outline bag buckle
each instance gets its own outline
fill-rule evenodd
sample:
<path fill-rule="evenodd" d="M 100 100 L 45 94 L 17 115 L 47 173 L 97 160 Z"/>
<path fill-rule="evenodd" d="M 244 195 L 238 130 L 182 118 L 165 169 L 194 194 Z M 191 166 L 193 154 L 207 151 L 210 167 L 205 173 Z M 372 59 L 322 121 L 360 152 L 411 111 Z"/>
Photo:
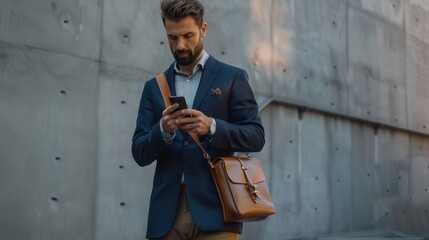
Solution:
<path fill-rule="evenodd" d="M 257 185 L 253 183 L 253 182 L 249 177 L 246 171 L 248 168 L 238 157 L 237 159 L 241 165 L 241 169 L 242 169 L 247 181 L 247 187 L 250 194 L 254 203 L 257 203 L 259 198 L 260 199 L 261 199 L 260 194 L 259 196 L 260 192 L 261 191 L 257 190 Z"/>
<path fill-rule="evenodd" d="M 260 192 L 261 191 L 257 190 L 257 185 L 250 185 L 249 183 L 248 188 L 253 201 L 256 203 L 259 201 L 257 200 L 262 198 L 259 196 Z"/>

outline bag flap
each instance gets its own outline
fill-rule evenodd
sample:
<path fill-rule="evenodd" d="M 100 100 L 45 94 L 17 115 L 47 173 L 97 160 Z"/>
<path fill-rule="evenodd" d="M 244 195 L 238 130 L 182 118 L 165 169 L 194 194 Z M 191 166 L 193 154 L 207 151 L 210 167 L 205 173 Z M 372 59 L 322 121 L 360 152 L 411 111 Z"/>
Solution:
<path fill-rule="evenodd" d="M 246 171 L 246 173 L 253 183 L 257 183 L 265 181 L 265 176 L 263 170 L 262 164 L 258 159 L 254 158 L 247 158 L 225 157 L 221 157 L 215 160 L 218 161 L 223 161 L 225 165 L 225 169 L 227 173 L 229 178 L 232 182 L 242 184 L 246 184 L 247 182 L 246 176 L 244 175 L 244 171 Z M 242 167 L 241 162 L 243 166 L 246 170 L 243 171 Z M 241 163 L 240 162 L 238 159 L 240 159 Z"/>

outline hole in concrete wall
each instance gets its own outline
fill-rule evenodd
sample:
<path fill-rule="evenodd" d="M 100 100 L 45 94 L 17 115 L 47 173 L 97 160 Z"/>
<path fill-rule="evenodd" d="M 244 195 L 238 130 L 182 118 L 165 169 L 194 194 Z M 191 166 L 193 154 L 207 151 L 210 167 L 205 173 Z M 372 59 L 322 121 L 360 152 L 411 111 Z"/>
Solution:
<path fill-rule="evenodd" d="M 121 201 L 120 206 L 125 206 L 126 205 L 123 201 L 122 203 Z"/>
<path fill-rule="evenodd" d="M 289 143 L 292 144 L 293 144 L 293 140 L 290 140 Z"/>
<path fill-rule="evenodd" d="M 55 158 L 56 161 L 60 161 L 62 159 L 59 157 L 55 157 Z"/>
<path fill-rule="evenodd" d="M 419 22 L 419 19 L 417 18 L 414 19 L 416 20 L 414 21 Z"/>
<path fill-rule="evenodd" d="M 367 111 L 367 115 L 371 115 L 371 112 L 369 111 Z"/>
<path fill-rule="evenodd" d="M 386 189 L 386 193 L 389 193 L 391 191 L 388 189 Z"/>
<path fill-rule="evenodd" d="M 337 179 L 337 183 L 340 183 L 341 182 L 340 179 Z"/>
<path fill-rule="evenodd" d="M 393 120 L 396 122 L 398 122 L 398 119 L 396 118 Z"/>
<path fill-rule="evenodd" d="M 308 76 L 304 76 L 304 79 L 308 79 Z"/>
<path fill-rule="evenodd" d="M 120 169 L 124 169 L 124 166 L 122 165 L 119 166 Z"/>
<path fill-rule="evenodd" d="M 122 102 L 121 100 L 121 104 L 124 104 L 122 105 L 127 104 L 127 102 L 123 100 Z"/>
<path fill-rule="evenodd" d="M 319 180 L 318 176 L 316 176 L 315 179 L 317 182 Z"/>
<path fill-rule="evenodd" d="M 72 21 L 71 14 L 68 12 L 66 11 L 62 13 L 60 17 L 60 21 L 62 28 L 66 30 L 71 28 L 72 26 Z"/>
<path fill-rule="evenodd" d="M 316 207 L 313 209 L 316 211 L 318 211 L 318 208 Z"/>
<path fill-rule="evenodd" d="M 285 69 L 283 69 L 283 72 L 286 73 L 288 71 Z"/>
<path fill-rule="evenodd" d="M 61 90 L 60 93 L 62 95 L 67 95 L 67 92 L 65 90 Z"/>
<path fill-rule="evenodd" d="M 398 179 L 401 180 L 401 176 L 398 176 Z"/>
<path fill-rule="evenodd" d="M 160 45 L 164 45 L 164 41 L 160 41 Z"/>
<path fill-rule="evenodd" d="M 121 37 L 121 41 L 124 43 L 129 43 L 131 38 L 131 34 L 129 29 L 121 29 L 119 33 Z"/>
<path fill-rule="evenodd" d="M 334 70 L 337 70 L 337 66 L 335 65 L 333 66 Z"/>
<path fill-rule="evenodd" d="M 289 180 L 291 176 L 289 175 L 287 175 L 287 177 Z"/>
<path fill-rule="evenodd" d="M 391 6 L 394 8 L 396 8 L 396 5 L 394 4 Z"/>
<path fill-rule="evenodd" d="M 390 214 L 387 212 L 384 214 L 387 216 Z"/>
<path fill-rule="evenodd" d="M 50 201 L 58 202 L 58 198 L 54 197 L 49 198 L 52 200 Z"/>
<path fill-rule="evenodd" d="M 331 102 L 331 105 L 332 107 L 335 106 L 335 103 Z"/>
<path fill-rule="evenodd" d="M 404 211 L 402 212 L 405 214 L 408 212 Z"/>
<path fill-rule="evenodd" d="M 426 188 L 425 191 L 426 192 L 429 190 Z"/>
<path fill-rule="evenodd" d="M 412 198 L 409 198 L 409 201 L 412 201 Z"/>
<path fill-rule="evenodd" d="M 426 208 L 425 212 L 426 214 L 429 213 L 429 212 Z"/>
<path fill-rule="evenodd" d="M 370 175 L 368 172 L 367 177 L 371 177 L 371 173 Z"/>
<path fill-rule="evenodd" d="M 426 129 L 426 126 L 424 124 L 423 128 Z"/>
<path fill-rule="evenodd" d="M 221 53 L 221 55 L 225 55 L 226 54 L 223 50 Z"/>

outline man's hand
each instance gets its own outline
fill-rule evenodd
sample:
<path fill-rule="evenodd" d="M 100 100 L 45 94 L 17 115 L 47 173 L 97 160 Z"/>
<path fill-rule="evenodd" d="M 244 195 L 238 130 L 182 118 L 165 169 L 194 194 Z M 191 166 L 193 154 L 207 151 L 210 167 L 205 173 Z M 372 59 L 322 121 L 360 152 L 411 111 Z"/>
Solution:
<path fill-rule="evenodd" d="M 204 135 L 209 133 L 210 127 L 210 126 L 212 119 L 208 117 L 203 113 L 197 110 L 193 109 L 186 109 L 179 111 L 183 117 L 175 119 L 175 125 L 180 127 L 184 130 L 196 133 L 200 135 Z"/>
<path fill-rule="evenodd" d="M 172 133 L 181 125 L 176 122 L 183 118 L 187 115 L 183 115 L 181 111 L 175 111 L 179 106 L 180 105 L 176 103 L 168 107 L 163 111 L 161 121 L 162 128 L 163 128 L 165 132 Z"/>

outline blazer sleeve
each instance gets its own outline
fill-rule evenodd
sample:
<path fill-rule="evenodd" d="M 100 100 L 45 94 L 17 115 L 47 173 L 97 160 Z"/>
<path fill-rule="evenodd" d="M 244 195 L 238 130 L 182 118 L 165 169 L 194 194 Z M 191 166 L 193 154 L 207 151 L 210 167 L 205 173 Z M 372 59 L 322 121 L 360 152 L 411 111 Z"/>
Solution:
<path fill-rule="evenodd" d="M 231 85 L 229 103 L 229 120 L 219 119 L 216 118 L 216 131 L 210 143 L 211 147 L 230 152 L 257 152 L 261 151 L 265 143 L 264 128 L 263 128 L 259 114 L 259 109 L 252 90 L 249 83 L 247 73 L 243 70 L 240 69 L 237 73 Z"/>
<path fill-rule="evenodd" d="M 136 128 L 132 140 L 132 154 L 136 162 L 141 166 L 145 166 L 151 164 L 158 156 L 162 151 L 169 147 L 169 145 L 162 137 L 160 127 L 160 121 L 163 109 L 162 105 L 155 106 L 154 92 L 160 92 L 155 80 L 153 79 L 145 83 L 140 102 L 136 124 Z"/>

